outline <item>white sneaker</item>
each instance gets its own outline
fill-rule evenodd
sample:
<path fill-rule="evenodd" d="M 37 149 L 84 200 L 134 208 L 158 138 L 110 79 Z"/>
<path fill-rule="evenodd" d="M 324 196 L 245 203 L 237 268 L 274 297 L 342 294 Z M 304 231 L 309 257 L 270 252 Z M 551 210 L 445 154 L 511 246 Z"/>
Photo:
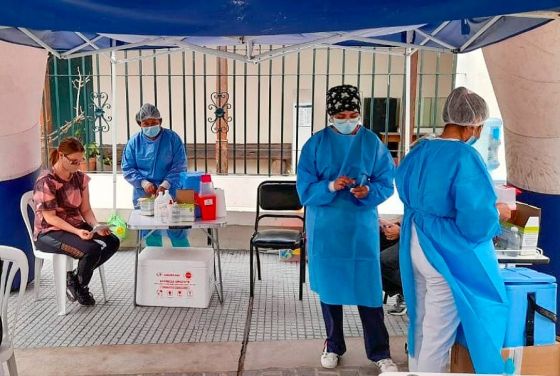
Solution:
<path fill-rule="evenodd" d="M 323 368 L 331 369 L 336 368 L 338 364 L 339 358 L 338 354 L 330 352 L 327 352 L 327 350 L 326 345 L 321 356 L 321 364 Z"/>
<path fill-rule="evenodd" d="M 383 359 L 376 362 L 374 362 L 379 368 L 382 373 L 385 372 L 398 372 L 398 368 L 396 364 L 393 362 L 391 358 L 385 358 L 387 359 Z"/>

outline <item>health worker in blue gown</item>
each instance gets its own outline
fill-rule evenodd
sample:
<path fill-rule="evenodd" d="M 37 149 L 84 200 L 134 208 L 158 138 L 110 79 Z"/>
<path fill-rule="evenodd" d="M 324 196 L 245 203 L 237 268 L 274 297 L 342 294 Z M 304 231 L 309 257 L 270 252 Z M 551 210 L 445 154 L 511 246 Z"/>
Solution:
<path fill-rule="evenodd" d="M 499 217 L 506 220 L 511 214 L 506 205 L 498 204 L 492 181 L 480 154 L 471 146 L 480 136 L 483 124 L 488 117 L 488 108 L 483 98 L 463 87 L 451 91 L 443 109 L 444 130 L 441 136 L 419 142 L 404 159 L 397 170 L 396 182 L 399 195 L 405 207 L 401 230 L 400 251 L 400 269 L 409 316 L 408 346 L 409 356 L 409 370 L 415 372 L 447 372 L 449 354 L 459 328 L 463 334 L 476 372 L 501 374 L 504 366 L 500 351 L 504 341 L 508 308 L 504 283 L 501 277 L 492 238 L 500 232 Z"/>
<path fill-rule="evenodd" d="M 180 183 L 180 173 L 186 171 L 186 154 L 183 142 L 179 136 L 173 131 L 162 127 L 162 120 L 159 110 L 153 105 L 146 102 L 140 109 L 136 116 L 136 121 L 142 130 L 131 137 L 123 151 L 122 164 L 123 177 L 133 186 L 133 203 L 136 208 L 139 198 L 155 195 L 162 191 L 168 190 L 173 198 Z M 187 247 L 189 244 L 186 230 L 166 230 L 173 247 Z M 156 231 L 146 238 L 146 244 L 150 246 L 162 246 L 162 240 L 161 231 Z M 142 230 L 141 237 L 145 236 L 147 232 Z"/>
<path fill-rule="evenodd" d="M 335 368 L 341 355 L 346 351 L 343 330 L 343 316 L 342 305 L 357 305 L 363 326 L 366 354 L 383 372 L 398 371 L 390 356 L 388 333 L 384 323 L 380 266 L 379 233 L 377 206 L 393 194 L 394 163 L 387 149 L 375 134 L 361 125 L 360 114 L 360 99 L 358 89 L 350 84 L 332 87 L 327 94 L 327 113 L 330 118 L 331 125 L 316 133 L 307 141 L 302 150 L 297 171 L 297 188 L 301 202 L 306 208 L 306 230 L 309 254 L 309 273 L 311 289 L 319 295 L 327 336 L 321 359 L 322 367 Z"/>

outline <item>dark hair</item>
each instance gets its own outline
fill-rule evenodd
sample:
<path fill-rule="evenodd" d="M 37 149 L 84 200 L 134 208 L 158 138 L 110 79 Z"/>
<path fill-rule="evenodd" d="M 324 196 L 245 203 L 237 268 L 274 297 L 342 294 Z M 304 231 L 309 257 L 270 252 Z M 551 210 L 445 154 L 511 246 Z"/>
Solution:
<path fill-rule="evenodd" d="M 59 152 L 65 155 L 67 155 L 79 152 L 84 152 L 85 150 L 82 144 L 77 138 L 73 137 L 67 137 L 61 141 L 57 149 L 52 150 L 50 154 L 50 158 L 49 159 L 52 166 L 58 161 L 59 157 Z"/>

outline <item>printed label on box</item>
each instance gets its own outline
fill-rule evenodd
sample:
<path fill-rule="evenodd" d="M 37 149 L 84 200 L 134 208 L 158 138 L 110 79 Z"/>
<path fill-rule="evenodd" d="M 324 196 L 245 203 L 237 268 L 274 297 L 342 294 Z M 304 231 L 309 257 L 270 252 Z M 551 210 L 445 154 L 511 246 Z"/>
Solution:
<path fill-rule="evenodd" d="M 156 291 L 158 298 L 177 298 L 192 297 L 197 284 L 192 282 L 193 275 L 190 271 L 183 274 L 176 273 L 156 272 L 154 286 L 155 284 Z"/>

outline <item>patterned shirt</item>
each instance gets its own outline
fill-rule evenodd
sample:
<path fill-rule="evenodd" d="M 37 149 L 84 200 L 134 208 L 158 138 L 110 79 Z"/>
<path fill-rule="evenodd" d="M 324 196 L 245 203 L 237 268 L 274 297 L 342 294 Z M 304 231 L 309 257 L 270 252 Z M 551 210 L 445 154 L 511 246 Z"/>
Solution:
<path fill-rule="evenodd" d="M 43 217 L 43 210 L 55 210 L 57 216 L 64 220 L 73 226 L 77 227 L 85 222 L 80 212 L 80 207 L 82 203 L 82 195 L 91 178 L 79 170 L 71 175 L 70 180 L 66 181 L 57 176 L 52 170 L 47 170 L 40 175 L 35 184 L 33 199 L 35 206 L 34 237 L 36 241 L 38 235 L 53 231 L 60 230 L 58 227 L 50 225 Z"/>

